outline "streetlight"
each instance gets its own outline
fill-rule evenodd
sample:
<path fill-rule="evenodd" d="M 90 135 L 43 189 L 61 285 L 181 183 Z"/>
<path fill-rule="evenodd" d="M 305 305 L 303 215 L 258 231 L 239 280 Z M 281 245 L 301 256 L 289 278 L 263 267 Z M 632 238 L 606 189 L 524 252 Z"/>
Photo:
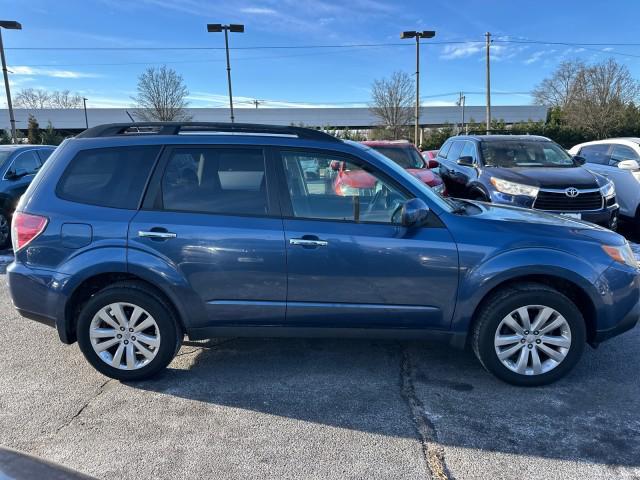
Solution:
<path fill-rule="evenodd" d="M 7 69 L 1 32 L 2 28 L 14 30 L 21 30 L 22 28 L 21 23 L 14 21 L 4 21 L 0 20 L 0 54 L 7 98 L 7 102 L 9 111 L 13 143 L 17 143 L 17 139 L 15 121 L 12 103 Z"/>
<path fill-rule="evenodd" d="M 228 25 L 216 24 L 207 24 L 207 31 L 211 33 L 224 31 L 225 37 L 226 60 L 227 66 L 228 88 L 229 95 L 230 113 L 231 123 L 234 123 L 233 102 L 232 97 L 231 74 L 230 61 L 229 56 L 228 31 L 240 33 L 244 32 L 244 25 L 240 24 L 232 24 Z"/>
<path fill-rule="evenodd" d="M 419 146 L 419 141 L 418 137 L 419 131 L 420 104 L 419 95 L 419 50 L 420 52 L 419 42 L 420 38 L 433 38 L 437 32 L 433 31 L 405 31 L 401 33 L 401 39 L 415 38 L 416 42 L 416 94 L 415 117 L 415 124 L 414 143 Z"/>
<path fill-rule="evenodd" d="M 85 121 L 86 127 L 88 130 L 88 121 L 87 110 L 86 101 L 89 100 L 85 97 L 83 97 L 83 101 L 84 111 Z"/>

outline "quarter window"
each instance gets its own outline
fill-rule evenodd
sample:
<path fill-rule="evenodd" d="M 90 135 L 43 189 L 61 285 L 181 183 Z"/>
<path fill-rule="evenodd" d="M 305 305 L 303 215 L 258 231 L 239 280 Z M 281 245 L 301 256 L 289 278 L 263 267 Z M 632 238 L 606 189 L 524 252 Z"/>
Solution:
<path fill-rule="evenodd" d="M 262 149 L 232 148 L 180 148 L 173 150 L 167 164 L 162 181 L 162 202 L 165 210 L 231 215 L 250 215 L 263 216 L 268 213 L 268 205 L 264 155 Z"/>
<path fill-rule="evenodd" d="M 136 209 L 142 195 L 143 190 L 160 148 L 155 146 L 93 149 L 80 151 L 69 163 L 56 189 L 58 196 L 70 201 L 107 207 L 129 209 Z"/>
<path fill-rule="evenodd" d="M 407 199 L 406 195 L 383 179 L 368 167 L 336 157 L 326 156 L 322 154 L 295 152 L 282 152 L 282 159 L 286 180 L 294 217 L 333 220 L 342 220 L 362 222 L 398 223 L 401 205 Z"/>

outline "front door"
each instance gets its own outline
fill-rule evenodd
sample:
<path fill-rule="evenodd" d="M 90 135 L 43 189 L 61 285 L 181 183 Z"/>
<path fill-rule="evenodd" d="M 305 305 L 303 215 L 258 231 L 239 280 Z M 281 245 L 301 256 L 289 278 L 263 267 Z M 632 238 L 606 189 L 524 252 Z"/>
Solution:
<path fill-rule="evenodd" d="M 408 229 L 398 225 L 400 206 L 411 196 L 399 186 L 358 159 L 319 152 L 299 150 L 282 150 L 276 157 L 283 172 L 280 176 L 285 179 L 281 194 L 286 242 L 288 279 L 287 323 L 308 327 L 426 328 L 445 329 L 449 327 L 455 303 L 458 279 L 458 259 L 456 246 L 447 229 L 437 222 L 423 228 Z M 342 165 L 339 172 L 335 172 L 334 165 Z"/>
<path fill-rule="evenodd" d="M 129 241 L 130 258 L 138 249 L 168 261 L 187 283 L 190 291 L 195 292 L 207 317 L 191 327 L 277 324 L 285 322 L 286 272 L 283 229 L 277 199 L 270 194 L 272 188 L 267 171 L 263 149 L 242 146 L 230 147 L 187 146 L 169 148 L 162 158 L 145 200 L 145 208 L 137 213 L 130 226 Z"/>

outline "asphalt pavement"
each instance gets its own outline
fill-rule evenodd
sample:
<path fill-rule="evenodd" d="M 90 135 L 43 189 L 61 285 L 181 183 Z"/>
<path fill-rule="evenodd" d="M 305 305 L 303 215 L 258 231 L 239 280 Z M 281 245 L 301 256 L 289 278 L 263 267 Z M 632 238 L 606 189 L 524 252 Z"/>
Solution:
<path fill-rule="evenodd" d="M 186 342 L 168 370 L 152 381 L 127 384 L 107 379 L 94 371 L 84 360 L 77 346 L 63 346 L 52 328 L 21 318 L 12 308 L 2 274 L 0 279 L 0 443 L 62 464 L 101 479 L 155 478 L 278 479 L 417 479 L 440 478 L 473 479 L 551 478 L 574 479 L 640 479 L 640 327 L 593 350 L 589 347 L 577 368 L 565 379 L 551 386 L 531 389 L 511 387 L 493 378 L 481 368 L 472 353 L 430 343 L 336 339 L 216 339 L 204 342 Z"/>

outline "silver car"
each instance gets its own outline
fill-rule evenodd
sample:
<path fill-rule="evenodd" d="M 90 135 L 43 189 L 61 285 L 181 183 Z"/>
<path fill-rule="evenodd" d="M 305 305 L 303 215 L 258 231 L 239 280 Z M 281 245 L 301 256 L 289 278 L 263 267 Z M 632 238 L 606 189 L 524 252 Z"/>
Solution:
<path fill-rule="evenodd" d="M 615 185 L 617 198 L 620 208 L 620 215 L 627 219 L 640 220 L 640 138 L 617 138 L 588 142 L 576 145 L 569 150 L 570 154 L 583 157 L 586 161 L 585 167 L 610 179 Z"/>

